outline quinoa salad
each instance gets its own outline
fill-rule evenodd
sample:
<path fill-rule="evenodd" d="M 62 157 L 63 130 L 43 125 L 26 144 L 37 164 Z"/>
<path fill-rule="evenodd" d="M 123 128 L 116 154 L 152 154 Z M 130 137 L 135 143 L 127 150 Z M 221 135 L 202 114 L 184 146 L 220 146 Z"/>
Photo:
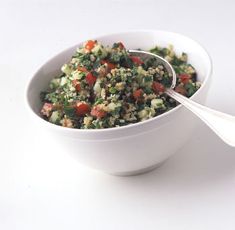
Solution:
<path fill-rule="evenodd" d="M 46 91 L 41 92 L 42 107 L 40 112 L 43 118 L 51 123 L 65 127 L 81 129 L 99 129 L 117 127 L 123 126 L 143 121 L 157 116 L 168 111 L 177 106 L 177 102 L 164 93 L 166 87 L 170 87 L 172 80 L 163 65 L 154 66 L 150 60 L 144 62 L 139 57 L 129 54 L 122 42 L 113 43 L 112 47 L 106 46 L 95 40 L 89 40 L 81 47 L 77 48 L 69 63 L 64 64 L 61 68 L 61 74 L 52 79 Z M 192 96 L 200 87 L 194 67 L 188 63 L 187 54 L 176 55 L 172 46 L 166 48 L 157 46 L 148 51 L 166 59 L 173 67 L 177 75 L 177 81 L 175 91 L 187 97 Z"/>

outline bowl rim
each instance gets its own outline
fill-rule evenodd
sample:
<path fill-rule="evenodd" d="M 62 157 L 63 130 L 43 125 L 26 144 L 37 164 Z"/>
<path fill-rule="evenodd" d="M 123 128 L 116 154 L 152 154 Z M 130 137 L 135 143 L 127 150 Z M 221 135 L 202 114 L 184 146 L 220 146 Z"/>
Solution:
<path fill-rule="evenodd" d="M 30 87 L 33 83 L 34 79 L 42 68 L 50 62 L 55 58 L 59 56 L 63 53 L 85 42 L 86 41 L 81 41 L 57 53 L 51 57 L 38 68 L 36 72 L 32 76 L 28 82 L 25 92 L 25 96 L 27 108 L 30 110 L 31 114 L 33 113 L 36 117 L 46 125 L 54 129 L 58 129 L 58 131 L 63 131 L 75 133 L 86 134 L 104 133 L 113 132 L 117 132 L 130 129 L 154 122 L 160 120 L 181 109 L 183 106 L 181 103 L 172 109 L 157 116 L 143 121 L 127 125 L 118 127 L 114 127 L 98 129 L 80 129 L 64 127 L 57 125 L 47 121 L 41 117 L 35 112 L 33 110 L 30 104 L 29 99 L 29 95 Z M 143 29 L 137 29 L 133 30 L 127 30 L 111 33 L 107 33 L 91 37 L 94 39 L 100 39 L 104 38 L 108 36 L 113 36 L 123 34 L 123 35 L 131 33 L 154 33 L 158 32 L 160 33 L 171 34 L 174 36 L 179 36 L 191 41 L 201 47 L 204 53 L 208 60 L 208 70 L 204 80 L 201 86 L 189 99 L 192 99 L 199 94 L 202 89 L 206 86 L 211 77 L 213 67 L 212 60 L 206 48 L 197 41 L 186 35 L 176 32 L 169 31 L 165 30 Z"/>

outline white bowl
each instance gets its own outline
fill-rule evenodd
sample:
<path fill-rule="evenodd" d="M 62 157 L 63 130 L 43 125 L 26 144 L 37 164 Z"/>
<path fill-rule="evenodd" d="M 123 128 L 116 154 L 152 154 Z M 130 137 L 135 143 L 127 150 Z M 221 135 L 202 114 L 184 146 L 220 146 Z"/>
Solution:
<path fill-rule="evenodd" d="M 88 166 L 107 173 L 118 175 L 132 175 L 148 171 L 156 167 L 168 158 L 180 148 L 187 141 L 197 124 L 198 120 L 192 113 L 180 105 L 168 112 L 146 121 L 122 127 L 97 130 L 82 130 L 62 127 L 50 123 L 41 118 L 39 112 L 42 104 L 39 95 L 41 91 L 47 89 L 49 82 L 54 76 L 60 72 L 60 68 L 62 64 L 68 62 L 78 46 L 84 42 L 80 42 L 74 46 L 62 52 L 51 59 L 42 66 L 35 74 L 29 83 L 27 90 L 27 103 L 36 123 L 45 128 L 45 132 L 52 132 L 66 151 L 82 163 Z M 189 38 L 182 35 L 170 32 L 160 31 L 133 31 L 106 35 L 94 38 L 106 45 L 111 45 L 115 42 L 122 41 L 128 49 L 133 49 L 140 48 L 144 50 L 148 50 L 156 45 L 165 46 L 173 43 L 176 53 L 184 52 L 188 53 L 189 61 L 196 69 L 198 74 L 198 78 L 202 83 L 201 88 L 190 98 L 203 104 L 206 98 L 212 70 L 211 60 L 207 52 L 196 42 Z"/>

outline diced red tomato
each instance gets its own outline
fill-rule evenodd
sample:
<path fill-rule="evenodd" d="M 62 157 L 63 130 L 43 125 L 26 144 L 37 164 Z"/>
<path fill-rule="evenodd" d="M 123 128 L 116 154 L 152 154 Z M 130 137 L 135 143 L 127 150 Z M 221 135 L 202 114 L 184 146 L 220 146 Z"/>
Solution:
<path fill-rule="evenodd" d="M 176 86 L 175 89 L 176 92 L 182 94 L 182 95 L 186 95 L 187 93 L 186 89 L 182 86 L 178 85 L 180 86 Z"/>
<path fill-rule="evenodd" d="M 141 98 L 143 94 L 143 90 L 141 89 L 137 89 L 139 90 L 135 90 L 133 93 L 133 97 L 137 100 L 141 99 Z"/>
<path fill-rule="evenodd" d="M 95 106 L 94 106 L 91 111 L 91 115 L 97 118 L 102 118 L 106 116 L 107 112 L 103 110 L 103 109 L 99 107 L 99 105 Z"/>
<path fill-rule="evenodd" d="M 187 84 L 189 81 L 191 77 L 189 76 L 191 75 L 185 74 L 180 74 L 179 77 L 180 79 L 183 84 Z"/>
<path fill-rule="evenodd" d="M 88 72 L 88 70 L 84 67 L 79 66 L 78 65 L 77 70 L 83 72 Z"/>
<path fill-rule="evenodd" d="M 85 45 L 85 49 L 90 52 L 94 47 L 96 43 L 96 41 L 92 40 L 88 40 L 86 44 Z"/>
<path fill-rule="evenodd" d="M 158 82 L 154 81 L 152 85 L 152 87 L 155 93 L 158 93 L 166 91 L 165 90 L 165 89 L 164 85 Z"/>
<path fill-rule="evenodd" d="M 51 103 L 44 103 L 44 104 L 41 110 L 41 114 L 45 116 L 49 117 L 51 113 L 53 108 L 53 104 Z"/>
<path fill-rule="evenodd" d="M 86 114 L 90 112 L 90 107 L 87 103 L 83 102 L 78 102 L 75 107 L 76 113 L 78 116 L 84 116 Z"/>
<path fill-rule="evenodd" d="M 81 87 L 79 83 L 75 86 L 76 91 L 78 91 L 78 93 L 81 89 Z"/>
<path fill-rule="evenodd" d="M 130 58 L 132 61 L 134 63 L 138 65 L 142 65 L 144 62 L 139 58 L 141 57 L 135 56 L 130 56 Z"/>
<path fill-rule="evenodd" d="M 118 42 L 119 47 L 120 49 L 124 49 L 125 47 L 122 42 Z"/>
<path fill-rule="evenodd" d="M 80 91 L 81 89 L 80 83 L 79 83 L 77 79 L 76 79 L 72 81 L 73 86 L 75 87 L 76 91 Z"/>
<path fill-rule="evenodd" d="M 116 68 L 117 65 L 106 60 L 101 60 L 101 64 L 107 64 L 107 65 L 110 70 Z"/>
<path fill-rule="evenodd" d="M 93 74 L 89 72 L 86 76 L 86 78 L 85 78 L 87 82 L 89 85 L 90 86 L 92 86 L 96 81 L 96 77 L 92 75 Z"/>
<path fill-rule="evenodd" d="M 78 84 L 78 80 L 77 79 L 73 79 L 75 80 L 72 80 L 72 84 L 74 87 Z"/>

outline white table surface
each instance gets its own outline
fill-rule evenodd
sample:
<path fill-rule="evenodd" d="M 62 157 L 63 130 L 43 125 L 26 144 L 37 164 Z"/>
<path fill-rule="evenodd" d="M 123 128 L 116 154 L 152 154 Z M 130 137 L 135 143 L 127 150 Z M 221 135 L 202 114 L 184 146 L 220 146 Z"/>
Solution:
<path fill-rule="evenodd" d="M 24 105 L 24 92 L 26 84 L 36 69 L 56 53 L 77 42 L 103 33 L 132 29 L 161 29 L 183 33 L 195 39 L 205 46 L 213 59 L 214 67 L 213 79 L 207 103 L 210 107 L 235 115 L 235 75 L 234 71 L 235 35 L 235 1 L 172 1 L 168 0 L 162 1 L 127 1 L 121 0 L 99 1 L 24 1 L 0 1 L 0 93 L 1 99 L 0 124 L 0 230 L 71 230 L 75 229 L 94 230 L 205 230 L 235 230 L 235 149 L 227 146 L 202 124 L 189 142 L 160 168 L 150 173 L 134 177 L 116 177 L 100 173 L 83 167 L 59 149 L 50 149 L 50 139 L 41 139 L 41 134 L 35 131 Z"/>

